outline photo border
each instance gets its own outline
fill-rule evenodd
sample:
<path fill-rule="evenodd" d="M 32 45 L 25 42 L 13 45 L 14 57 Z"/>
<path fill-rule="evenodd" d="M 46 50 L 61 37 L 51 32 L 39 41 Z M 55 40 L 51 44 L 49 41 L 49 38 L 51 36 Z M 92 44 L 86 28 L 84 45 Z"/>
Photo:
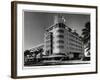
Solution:
<path fill-rule="evenodd" d="M 98 7 L 96 6 L 82 5 L 67 4 L 63 4 L 51 3 L 47 3 L 33 2 L 19 1 L 12 1 L 11 4 L 11 77 L 16 79 L 21 78 L 30 78 L 34 77 L 32 78 L 39 77 L 45 77 L 56 76 L 60 76 L 73 75 L 88 74 L 94 74 L 98 72 L 98 64 L 97 66 L 98 62 L 98 54 L 97 53 L 98 47 L 97 43 L 98 45 L 98 34 L 97 29 L 98 31 L 98 24 L 97 26 L 98 22 L 98 17 L 97 19 L 98 13 Z M 74 73 L 70 73 L 56 74 L 43 75 L 39 75 L 27 76 L 17 76 L 17 4 L 28 4 L 41 5 L 52 6 L 67 7 L 77 7 L 88 8 L 92 8 L 96 9 L 96 26 L 95 24 L 96 28 L 96 71 L 94 72 L 86 72 Z"/>

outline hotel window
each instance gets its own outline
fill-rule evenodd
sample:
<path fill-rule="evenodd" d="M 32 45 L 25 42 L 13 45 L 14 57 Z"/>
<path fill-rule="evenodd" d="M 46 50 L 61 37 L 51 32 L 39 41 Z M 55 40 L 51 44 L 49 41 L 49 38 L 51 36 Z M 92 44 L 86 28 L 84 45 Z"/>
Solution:
<path fill-rule="evenodd" d="M 62 40 L 57 40 L 57 43 L 64 43 L 64 41 Z"/>
<path fill-rule="evenodd" d="M 64 47 L 65 46 L 60 45 L 56 47 L 63 49 Z"/>
<path fill-rule="evenodd" d="M 62 33 L 64 33 L 64 30 L 60 29 L 58 30 L 57 31 L 57 32 Z"/>
<path fill-rule="evenodd" d="M 59 28 L 65 28 L 65 25 L 62 23 L 60 23 L 58 24 Z"/>
<path fill-rule="evenodd" d="M 58 38 L 64 38 L 64 35 L 57 35 Z"/>

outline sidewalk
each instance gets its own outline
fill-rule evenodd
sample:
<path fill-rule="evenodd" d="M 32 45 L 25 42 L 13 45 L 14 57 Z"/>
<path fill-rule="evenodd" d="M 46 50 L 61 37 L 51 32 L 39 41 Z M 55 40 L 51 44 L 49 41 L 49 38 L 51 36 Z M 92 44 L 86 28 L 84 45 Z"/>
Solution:
<path fill-rule="evenodd" d="M 90 62 L 91 61 L 87 61 L 75 60 L 71 60 L 69 61 L 61 61 L 61 63 L 79 63 L 82 64 L 80 63 L 84 64 L 82 63 L 86 64 L 84 63 L 89 64 Z"/>

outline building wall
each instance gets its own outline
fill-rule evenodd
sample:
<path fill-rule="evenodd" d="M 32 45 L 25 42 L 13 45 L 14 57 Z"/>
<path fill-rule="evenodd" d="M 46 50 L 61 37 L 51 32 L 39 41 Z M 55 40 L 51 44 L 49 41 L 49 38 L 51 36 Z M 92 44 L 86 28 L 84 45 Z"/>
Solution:
<path fill-rule="evenodd" d="M 77 36 L 73 34 L 71 34 L 73 33 L 68 31 L 68 30 L 65 30 L 65 42 L 66 46 L 65 44 L 66 47 L 69 46 L 69 51 L 72 52 L 79 52 L 79 54 L 82 50 L 83 46 L 81 39 Z"/>
<path fill-rule="evenodd" d="M 55 28 L 52 30 L 53 34 L 53 49 L 54 47 L 53 52 L 53 53 L 57 54 L 58 53 L 65 53 L 64 42 L 64 28 L 58 27 L 56 28 Z"/>
<path fill-rule="evenodd" d="M 52 50 L 53 52 L 52 47 L 53 47 L 52 44 L 53 46 L 52 39 L 52 33 L 51 32 L 47 32 L 45 33 L 44 42 L 44 47 L 45 51 L 44 49 L 46 55 L 49 55 L 53 53 Z"/>
<path fill-rule="evenodd" d="M 51 27 L 50 26 L 51 30 L 50 28 L 45 35 L 46 46 L 46 50 L 50 50 L 51 49 L 50 44 L 53 44 L 52 51 L 53 49 L 53 54 L 57 54 L 61 53 L 59 54 L 63 53 L 67 55 L 69 55 L 70 54 L 71 56 L 71 53 L 75 54 L 79 53 L 78 54 L 84 55 L 84 51 L 83 44 L 81 40 L 78 35 L 73 34 L 72 32 L 68 31 L 69 30 L 64 27 L 66 26 L 61 23 L 60 26 L 58 22 L 57 24 L 56 24 Z M 53 37 L 53 41 L 52 39 L 53 43 L 50 42 L 50 36 L 49 38 L 50 34 L 48 33 L 52 33 Z"/>
<path fill-rule="evenodd" d="M 69 31 L 65 29 L 65 34 L 64 32 L 65 37 L 64 41 L 65 39 L 65 51 L 66 49 L 65 53 L 66 53 L 70 54 L 68 53 L 76 54 L 80 54 L 80 56 L 84 56 L 84 52 L 83 43 L 81 39 L 80 40 L 79 36 L 76 35 L 71 32 L 69 32 Z"/>

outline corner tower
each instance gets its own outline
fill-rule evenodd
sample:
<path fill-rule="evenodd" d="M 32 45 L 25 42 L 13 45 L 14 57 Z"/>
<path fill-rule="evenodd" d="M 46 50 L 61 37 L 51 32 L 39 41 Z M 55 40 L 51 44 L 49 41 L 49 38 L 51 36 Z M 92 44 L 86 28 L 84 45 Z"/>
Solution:
<path fill-rule="evenodd" d="M 65 44 L 64 40 L 64 36 L 65 28 L 66 27 L 64 23 L 65 23 L 65 19 L 63 18 L 61 14 L 59 16 L 58 14 L 54 16 L 54 24 L 48 28 L 46 30 L 45 38 L 46 50 L 49 50 L 49 53 L 50 51 L 51 50 L 47 49 L 47 46 L 51 47 L 49 48 L 53 50 L 51 52 L 53 52 L 48 54 L 64 54 L 65 52 L 65 47 L 64 49 L 65 45 L 64 42 Z M 51 40 L 46 38 L 49 36 L 48 33 L 52 33 L 52 40 L 51 41 L 53 42 L 48 41 Z M 52 43 L 52 47 L 49 46 L 51 45 Z M 49 42 L 49 45 L 48 44 Z"/>

